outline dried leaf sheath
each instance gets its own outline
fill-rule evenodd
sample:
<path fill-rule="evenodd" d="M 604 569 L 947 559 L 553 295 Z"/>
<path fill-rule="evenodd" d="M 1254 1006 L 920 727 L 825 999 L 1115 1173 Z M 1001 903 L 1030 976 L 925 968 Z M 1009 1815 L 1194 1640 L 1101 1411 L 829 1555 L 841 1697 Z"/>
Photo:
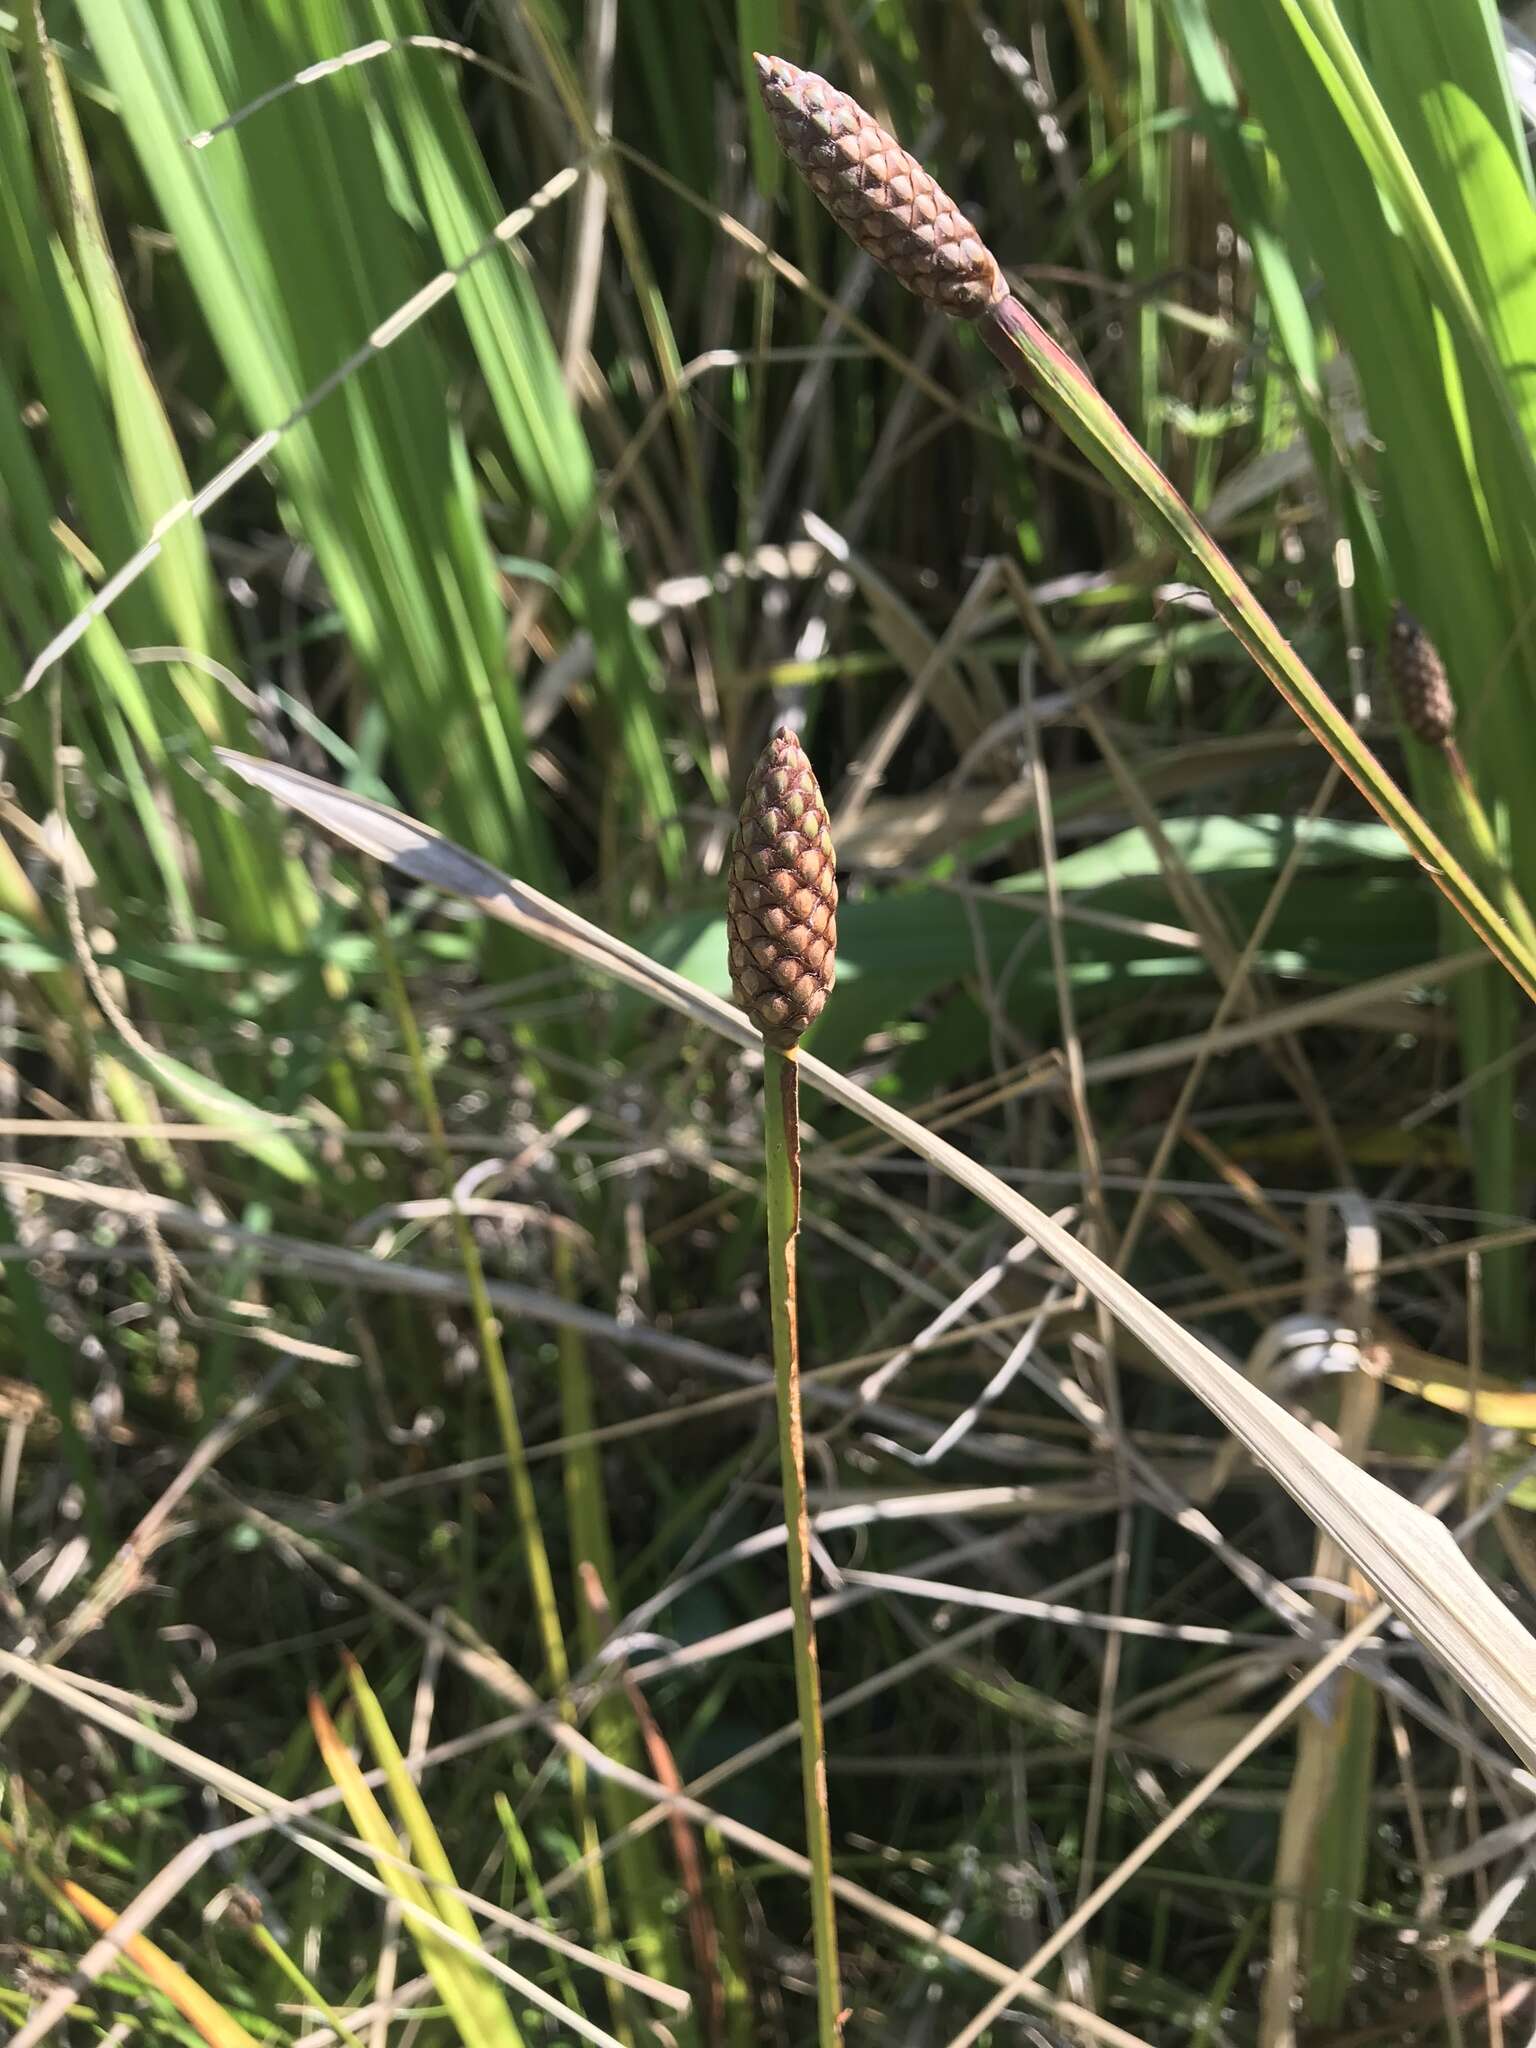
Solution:
<path fill-rule="evenodd" d="M 834 855 L 824 802 L 812 768 L 796 735 L 783 728 L 769 742 L 749 779 L 732 848 L 727 905 L 729 963 L 734 997 L 773 1047 L 792 1048 L 819 1014 L 834 983 L 837 893 Z"/>
<path fill-rule="evenodd" d="M 996 260 L 965 216 L 920 163 L 854 100 L 818 76 L 778 57 L 754 56 L 763 98 L 782 149 L 849 236 L 911 291 L 949 314 L 974 320 L 1008 295 L 1008 288 Z"/>

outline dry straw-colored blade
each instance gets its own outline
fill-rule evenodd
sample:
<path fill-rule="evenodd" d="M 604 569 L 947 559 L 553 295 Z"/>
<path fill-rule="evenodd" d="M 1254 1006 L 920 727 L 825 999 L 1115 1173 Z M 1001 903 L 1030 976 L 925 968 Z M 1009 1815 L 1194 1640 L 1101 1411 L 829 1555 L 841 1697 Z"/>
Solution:
<path fill-rule="evenodd" d="M 1525 1763 L 1536 1771 L 1536 1643 L 1480 1577 L 1442 1523 L 1355 1466 L 1247 1380 L 1048 1216 L 968 1156 L 810 1055 L 800 1055 L 804 1081 L 914 1152 L 991 1207 L 1096 1298 L 1193 1393 L 1356 1564 L 1432 1656 L 1453 1673 Z M 741 1013 L 551 900 L 496 870 L 416 821 L 291 769 L 220 750 L 223 761 L 242 778 L 350 845 L 414 879 L 473 901 L 491 917 L 594 967 L 745 1048 L 762 1043 Z"/>
<path fill-rule="evenodd" d="M 142 1935 L 131 1935 L 123 1942 L 123 1952 L 128 1962 L 169 2001 L 210 2048 L 257 2048 L 252 2036 L 165 1951 Z M 115 1927 L 119 1916 L 96 1896 L 74 1881 L 60 1880 L 59 1891 L 97 1933 L 107 1934 Z"/>

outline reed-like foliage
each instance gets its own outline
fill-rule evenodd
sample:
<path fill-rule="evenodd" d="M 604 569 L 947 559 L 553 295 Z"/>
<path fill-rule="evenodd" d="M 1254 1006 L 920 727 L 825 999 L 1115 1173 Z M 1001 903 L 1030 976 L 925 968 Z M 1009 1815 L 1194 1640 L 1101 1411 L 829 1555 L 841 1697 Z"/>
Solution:
<path fill-rule="evenodd" d="M 1497 1834 L 1536 1770 L 1528 1456 L 1525 1016 L 1536 973 L 1536 826 L 1526 799 L 1536 678 L 1536 213 L 1493 0 L 957 0 L 942 8 L 703 0 L 683 31 L 671 0 L 33 0 L 0 16 L 0 1176 L 10 1224 L 0 1311 L 3 1868 L 24 1915 L 27 1971 L 0 1972 L 0 2030 L 157 2028 L 238 2047 L 322 2019 L 344 2039 L 672 2041 L 693 2048 L 902 2030 L 971 2041 L 1020 1999 L 1073 2040 L 1391 2032 L 1390 1973 L 1469 2033 L 1499 1996 Z M 726 914 L 734 790 L 780 724 L 807 735 L 826 783 L 794 962 L 771 885 Z M 1382 1202 L 1381 1297 L 1340 1317 L 1295 1205 L 1344 1184 Z M 721 1001 L 734 978 L 766 1035 L 767 1187 L 757 1170 L 756 1033 Z M 1419 1805 L 1446 1797 L 1463 1825 L 1442 1883 Z M 827 1551 L 820 1696 L 808 1558 L 818 1523 Z M 837 998 L 826 1006 L 834 882 L 827 813 L 843 867 Z M 1198 1871 L 1159 1846 L 1201 1813 Z M 1296 1754 L 1259 1759 L 1300 1707 Z M 199 1916 L 228 1877 L 245 1913 Z M 250 796 L 226 762 L 327 836 Z"/>
<path fill-rule="evenodd" d="M 1364 630 L 1385 650 L 1395 600 L 1420 619 L 1446 663 L 1477 811 L 1435 754 L 1409 749 L 1422 808 L 1494 877 L 1501 869 L 1525 901 L 1536 895 L 1536 827 L 1523 794 L 1530 781 L 1536 690 L 1536 225 L 1530 161 L 1509 85 L 1502 32 L 1493 0 L 1454 0 L 1382 14 L 1353 0 L 1297 0 L 1259 9 L 1226 0 L 1170 0 L 1169 10 L 1217 141 L 1236 217 L 1266 257 L 1274 346 L 1315 407 L 1317 360 L 1337 349 L 1348 357 L 1371 430 L 1369 449 L 1318 465 L 1318 481 L 1354 541 Z M 1507 1062 L 1526 1008 L 1494 975 L 1480 975 L 1457 991 L 1465 1064 L 1480 1080 L 1467 1097 L 1484 1200 L 1501 1210 L 1519 1207 L 1522 1176 L 1514 1155 L 1516 1081 Z M 1524 1324 L 1524 1278 L 1518 1260 L 1497 1260 L 1490 1271 L 1491 1307 L 1512 1339 Z M 1224 40 L 1261 131 L 1241 139 L 1218 38 Z M 1325 288 L 1308 320 L 1297 298 L 1315 279 Z M 1255 149 L 1271 150 L 1281 177 L 1266 186 Z"/>

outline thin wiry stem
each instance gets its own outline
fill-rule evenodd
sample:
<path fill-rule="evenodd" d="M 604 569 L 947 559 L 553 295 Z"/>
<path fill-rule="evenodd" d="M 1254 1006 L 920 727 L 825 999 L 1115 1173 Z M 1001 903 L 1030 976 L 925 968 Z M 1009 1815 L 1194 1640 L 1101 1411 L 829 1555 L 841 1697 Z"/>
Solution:
<path fill-rule="evenodd" d="M 816 1965 L 819 2048 L 837 2048 L 842 2039 L 841 1996 L 820 1679 L 812 1606 L 812 1578 L 799 1367 L 796 1244 L 799 1226 L 801 1194 L 798 1061 L 796 1055 L 767 1048 L 764 1055 L 765 1161 L 770 1303 L 793 1628 L 793 1646 Z"/>
<path fill-rule="evenodd" d="M 549 1679 L 556 1692 L 563 1692 L 569 1681 L 569 1667 L 551 1572 L 499 1326 L 487 1286 L 478 1246 L 461 1205 L 451 1202 L 451 1216 L 458 1253 L 465 1276 L 530 1581 L 532 1602 Z M 445 1184 L 452 1186 L 453 1177 L 444 1146 L 444 1128 L 416 1020 L 398 963 L 389 929 L 387 903 L 380 892 L 371 900 L 380 961 L 433 1154 Z"/>

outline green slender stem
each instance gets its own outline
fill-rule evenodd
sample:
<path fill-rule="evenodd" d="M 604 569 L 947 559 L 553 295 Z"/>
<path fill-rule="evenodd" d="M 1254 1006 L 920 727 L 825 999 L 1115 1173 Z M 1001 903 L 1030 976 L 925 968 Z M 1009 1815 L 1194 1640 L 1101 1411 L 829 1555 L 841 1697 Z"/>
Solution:
<path fill-rule="evenodd" d="M 483 1266 L 468 1220 L 451 1196 L 454 1174 L 441 1115 L 418 1028 L 390 933 L 387 906 L 379 891 L 369 896 L 381 965 L 434 1160 L 449 1198 L 453 1230 L 470 1295 L 471 1305 L 497 1423 L 549 1681 L 558 1694 L 568 1685 L 569 1670 L 550 1565 L 497 1319 L 486 1287 Z"/>
<path fill-rule="evenodd" d="M 1527 994 L 1536 999 L 1536 952 L 1455 857 L 1307 669 L 1219 545 L 1092 382 L 1015 297 L 1008 296 L 978 323 L 981 338 L 1016 379 L 1028 387 L 1102 472 L 1201 573 L 1217 609 L 1231 631 L 1289 705 L 1387 823 L 1398 832 L 1456 910 Z"/>
<path fill-rule="evenodd" d="M 1536 924 L 1515 883 L 1492 822 L 1480 798 L 1454 739 L 1442 749 L 1449 801 L 1473 859 L 1481 869 L 1489 887 L 1507 917 L 1513 930 L 1536 951 Z"/>
<path fill-rule="evenodd" d="M 278 1970 L 298 1991 L 305 2003 L 318 2011 L 346 2048 L 364 2048 L 358 2036 L 348 2028 L 342 2018 L 304 1974 L 264 1924 L 258 1922 L 250 1928 L 250 1936 L 254 1944 L 263 1951 Z"/>
<path fill-rule="evenodd" d="M 812 1585 L 798 1347 L 796 1239 L 799 1231 L 801 1189 L 798 1062 L 794 1053 L 764 1049 L 766 1207 L 769 1251 L 769 1284 L 793 1630 L 793 1644 L 817 1979 L 819 2048 L 839 2048 L 842 2009 L 819 1668 L 812 1611 Z"/>
<path fill-rule="evenodd" d="M 583 1571 L 592 1572 L 602 1598 L 618 1579 L 599 1454 L 592 1440 L 597 1421 L 584 1333 L 567 1325 L 556 1332 L 562 1435 L 569 1446 L 564 1458 L 566 1522 L 571 1557 L 576 1570 L 576 1644 L 583 1667 L 593 1665 L 601 1654 L 608 1621 L 578 1584 Z M 666 1982 L 679 1982 L 677 1945 L 662 1904 L 667 1892 L 655 1844 L 647 1839 L 625 1841 L 625 1832 L 642 1809 L 632 1794 L 610 1780 L 600 1780 L 595 1791 L 609 1832 L 620 1840 L 614 1856 L 631 1960 Z M 592 1703 L 589 1733 L 605 1754 L 632 1771 L 644 1761 L 633 1712 L 621 1692 L 609 1690 Z M 574 1305 L 579 1299 L 577 1262 L 571 1234 L 557 1228 L 551 1246 L 552 1275 L 557 1295 Z M 626 1989 L 616 1980 L 609 1986 L 616 2031 L 627 2040 L 646 2037 Z M 580 1840 L 590 1871 L 600 1877 L 606 1868 L 595 1806 L 588 1808 Z M 612 1913 L 599 1926 L 606 1943 L 612 1936 Z M 581 1781 L 586 1786 L 586 1765 L 572 1753 L 567 1768 L 581 1762 Z"/>
<path fill-rule="evenodd" d="M 498 1322 L 486 1286 L 483 1265 L 468 1220 L 449 1196 L 457 1249 L 466 1278 L 482 1357 L 492 1397 L 548 1680 L 564 1719 L 574 1721 L 574 1707 L 569 1695 L 569 1664 L 550 1565 Z M 382 969 L 436 1166 L 446 1189 L 451 1190 L 454 1177 L 445 1131 L 419 1031 L 389 930 L 387 901 L 375 890 L 369 899 Z M 587 1888 L 599 1941 L 609 1942 L 614 1931 L 602 1864 L 590 1865 Z M 576 1831 L 589 1845 L 595 1836 L 588 1808 L 585 1766 L 573 1757 L 569 1780 Z"/>

